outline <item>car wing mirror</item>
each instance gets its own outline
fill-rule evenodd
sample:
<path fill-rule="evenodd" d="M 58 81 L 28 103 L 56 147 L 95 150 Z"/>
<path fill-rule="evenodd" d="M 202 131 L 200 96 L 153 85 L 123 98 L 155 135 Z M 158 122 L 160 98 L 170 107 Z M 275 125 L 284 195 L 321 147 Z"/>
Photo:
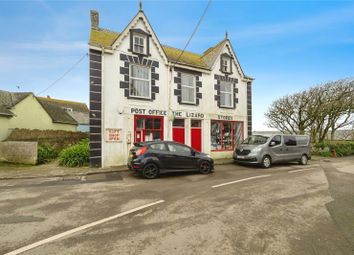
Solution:
<path fill-rule="evenodd" d="M 271 141 L 269 145 L 271 147 L 276 145 L 275 141 Z"/>
<path fill-rule="evenodd" d="M 196 154 L 196 153 L 193 149 L 191 152 L 192 157 L 193 156 L 197 155 Z"/>

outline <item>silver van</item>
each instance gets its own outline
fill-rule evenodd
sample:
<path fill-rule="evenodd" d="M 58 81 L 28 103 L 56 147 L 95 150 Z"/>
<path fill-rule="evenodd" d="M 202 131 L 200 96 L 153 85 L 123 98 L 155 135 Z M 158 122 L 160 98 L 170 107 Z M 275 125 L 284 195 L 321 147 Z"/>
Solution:
<path fill-rule="evenodd" d="M 233 154 L 234 160 L 239 163 L 256 164 L 263 166 L 265 168 L 269 168 L 273 163 L 298 161 L 301 165 L 306 165 L 309 159 L 311 159 L 310 138 L 306 135 L 297 135 L 276 134 L 272 135 L 254 135 L 250 136 L 237 146 Z"/>

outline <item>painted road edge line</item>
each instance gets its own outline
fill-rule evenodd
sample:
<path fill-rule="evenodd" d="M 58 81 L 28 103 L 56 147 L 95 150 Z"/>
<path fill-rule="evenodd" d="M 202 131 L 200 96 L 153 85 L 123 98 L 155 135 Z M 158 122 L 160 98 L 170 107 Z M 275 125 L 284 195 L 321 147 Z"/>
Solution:
<path fill-rule="evenodd" d="M 91 223 L 86 224 L 81 226 L 64 232 L 53 236 L 23 247 L 10 252 L 3 255 L 16 255 L 37 247 L 42 245 L 56 240 L 91 227 L 107 222 L 112 220 L 129 214 L 158 204 L 165 202 L 164 200 L 158 200 L 158 201 L 140 206 L 130 210 L 111 216 Z"/>
<path fill-rule="evenodd" d="M 268 177 L 272 175 L 268 174 L 267 175 L 263 175 L 255 176 L 251 177 L 238 180 L 230 182 L 220 184 L 212 186 L 212 188 L 215 188 L 223 186 L 232 184 L 237 183 L 243 182 L 246 181 L 255 179 Z"/>
<path fill-rule="evenodd" d="M 308 168 L 306 169 L 292 170 L 288 171 L 288 173 L 293 173 L 305 171 L 310 171 L 314 169 Z"/>

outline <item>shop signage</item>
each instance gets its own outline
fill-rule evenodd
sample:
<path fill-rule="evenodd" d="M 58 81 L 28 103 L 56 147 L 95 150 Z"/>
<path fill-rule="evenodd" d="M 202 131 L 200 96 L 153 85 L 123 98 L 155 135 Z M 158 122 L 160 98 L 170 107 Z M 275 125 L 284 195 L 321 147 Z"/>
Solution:
<path fill-rule="evenodd" d="M 233 120 L 233 116 L 225 115 L 217 115 L 218 120 L 232 121 Z"/>
<path fill-rule="evenodd" d="M 161 116 L 159 115 L 167 116 L 167 111 L 165 110 L 150 109 L 138 108 L 131 108 L 131 114 L 135 114 L 148 115 L 157 115 Z"/>
<path fill-rule="evenodd" d="M 109 142 L 121 142 L 121 129 L 115 129 L 107 128 L 106 131 L 106 141 Z"/>
<path fill-rule="evenodd" d="M 193 118 L 204 119 L 205 115 L 202 113 L 189 112 L 177 111 L 173 111 L 173 114 L 175 118 L 181 117 L 182 118 L 184 117 L 189 118 Z"/>

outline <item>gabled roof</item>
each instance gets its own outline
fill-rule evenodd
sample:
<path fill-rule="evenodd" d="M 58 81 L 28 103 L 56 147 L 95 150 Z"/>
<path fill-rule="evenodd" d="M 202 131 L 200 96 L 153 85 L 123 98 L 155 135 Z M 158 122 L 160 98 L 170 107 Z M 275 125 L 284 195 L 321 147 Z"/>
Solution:
<path fill-rule="evenodd" d="M 235 53 L 232 48 L 232 47 L 230 42 L 226 34 L 226 38 L 213 47 L 211 47 L 202 54 L 192 53 L 194 52 L 185 51 L 166 45 L 162 45 L 158 42 L 161 46 L 169 62 L 209 70 L 211 70 L 217 58 L 220 54 L 224 47 L 226 43 L 229 43 L 230 49 L 235 57 L 237 65 L 241 71 L 243 77 L 248 80 L 253 80 L 253 78 L 245 75 L 239 63 Z M 113 45 L 116 45 L 117 40 L 123 40 L 126 35 L 127 37 L 128 29 L 135 20 L 140 19 L 145 16 L 148 26 L 152 28 L 147 19 L 143 11 L 141 9 L 136 16 L 132 20 L 126 28 L 120 33 L 109 30 L 96 27 L 91 27 L 89 45 L 111 49 Z M 158 39 L 152 29 L 153 36 L 156 37 L 157 42 Z M 139 17 L 140 13 L 143 15 Z M 181 55 L 182 51 L 184 53 Z"/>
<path fill-rule="evenodd" d="M 15 115 L 11 112 L 11 108 L 13 107 L 27 97 L 27 96 L 32 95 L 34 95 L 30 92 L 12 92 L 1 90 L 0 91 L 0 115 L 8 116 L 12 116 Z"/>
<path fill-rule="evenodd" d="M 44 109 L 48 114 L 51 118 L 53 122 L 59 123 L 72 124 L 76 125 L 77 124 L 88 124 L 89 111 L 85 103 L 76 102 L 42 97 L 37 97 L 37 99 Z M 65 110 L 69 108 L 73 110 L 71 111 Z"/>

